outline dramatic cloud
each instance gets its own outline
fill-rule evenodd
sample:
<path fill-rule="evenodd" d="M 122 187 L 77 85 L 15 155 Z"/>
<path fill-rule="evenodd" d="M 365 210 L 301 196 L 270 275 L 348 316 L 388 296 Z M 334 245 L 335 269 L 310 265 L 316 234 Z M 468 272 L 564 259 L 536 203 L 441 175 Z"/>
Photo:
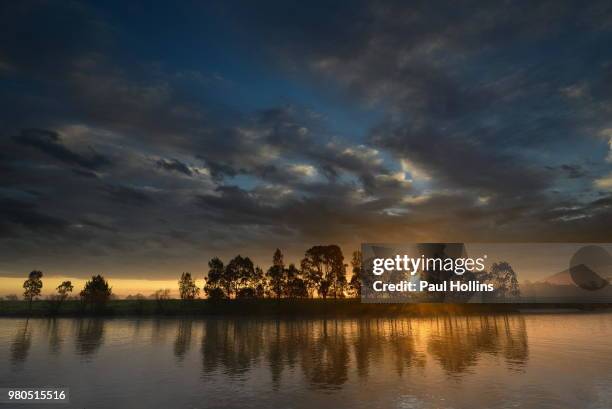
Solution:
<path fill-rule="evenodd" d="M 610 241 L 610 204 L 611 76 L 612 12 L 608 3 L 538 2 L 529 6 L 476 2 L 454 8 L 445 3 L 367 2 L 300 7 L 280 2 L 189 5 L 148 9 L 151 24 L 145 23 L 141 12 L 79 2 L 66 3 L 5 3 L 0 19 L 0 76 L 4 84 L 0 96 L 9 103 L 0 114 L 0 275 L 22 275 L 33 268 L 82 276 L 100 270 L 127 277 L 173 277 L 182 270 L 203 274 L 210 256 L 249 255 L 266 265 L 276 247 L 284 248 L 289 261 L 296 261 L 313 244 L 339 243 L 347 254 L 363 241 Z"/>
<path fill-rule="evenodd" d="M 67 223 L 63 220 L 46 215 L 39 210 L 37 205 L 34 203 L 8 199 L 4 199 L 0 201 L 0 210 L 3 216 L 0 225 L 0 234 L 4 237 L 8 237 L 12 234 L 16 233 L 13 227 L 23 227 L 36 233 L 56 235 L 66 229 Z"/>
<path fill-rule="evenodd" d="M 188 176 L 193 176 L 193 171 L 189 167 L 189 166 L 176 159 L 166 160 L 168 159 L 161 159 L 156 162 L 156 165 L 160 168 L 169 171 L 175 171 L 184 174 Z"/>
<path fill-rule="evenodd" d="M 471 140 L 468 136 L 453 136 L 430 129 L 396 127 L 390 130 L 376 129 L 373 133 L 372 142 L 390 150 L 400 157 L 406 157 L 425 169 L 439 182 L 448 182 L 448 185 L 465 189 L 475 189 L 490 193 L 521 195 L 540 190 L 546 186 L 546 175 L 535 169 L 519 157 L 500 152 L 492 141 L 483 141 L 475 138 Z"/>
<path fill-rule="evenodd" d="M 104 156 L 96 153 L 92 151 L 89 156 L 81 155 L 74 152 L 62 145 L 57 133 L 52 131 L 37 129 L 27 129 L 21 131 L 21 134 L 14 139 L 20 144 L 33 147 L 58 160 L 71 165 L 76 165 L 91 170 L 95 170 L 110 163 L 110 161 Z"/>

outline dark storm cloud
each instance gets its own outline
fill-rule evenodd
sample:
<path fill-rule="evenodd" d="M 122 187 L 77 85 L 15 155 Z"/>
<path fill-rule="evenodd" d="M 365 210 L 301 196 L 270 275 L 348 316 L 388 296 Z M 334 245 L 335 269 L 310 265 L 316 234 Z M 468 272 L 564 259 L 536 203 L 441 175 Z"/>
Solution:
<path fill-rule="evenodd" d="M 291 106 L 260 111 L 234 128 L 214 129 L 194 142 L 193 148 L 197 153 L 197 157 L 205 162 L 214 178 L 219 181 L 239 175 L 247 175 L 256 177 L 270 183 L 280 184 L 301 189 L 307 189 L 304 179 L 315 174 L 325 177 L 331 183 L 345 173 L 357 178 L 369 193 L 376 194 L 384 190 L 389 193 L 401 194 L 406 191 L 408 186 L 386 181 L 384 177 L 392 175 L 389 167 L 384 163 L 378 151 L 362 144 L 357 145 L 348 143 L 331 135 L 329 131 L 323 128 L 319 120 L 312 117 L 302 110 Z"/>
<path fill-rule="evenodd" d="M 337 25 L 338 8 L 332 5 L 325 8 L 324 18 L 317 18 L 317 33 L 311 33 L 307 28 L 315 18 L 307 13 L 292 19 L 288 6 L 278 5 L 247 13 L 252 17 L 246 27 L 256 27 L 282 62 L 291 67 L 305 67 L 322 80 L 332 80 L 353 97 L 387 112 L 387 118 L 370 132 L 369 145 L 409 161 L 427 173 L 433 187 L 461 192 L 453 198 L 438 195 L 440 216 L 430 222 L 455 226 L 469 236 L 483 234 L 488 224 L 514 226 L 498 232 L 500 237 L 520 237 L 520 228 L 537 225 L 545 209 L 557 205 L 560 199 L 548 193 L 563 186 L 563 199 L 569 206 L 582 207 L 595 193 L 590 186 L 593 176 L 605 169 L 606 139 L 596 136 L 600 130 L 610 126 L 608 121 L 610 92 L 603 85 L 609 74 L 609 60 L 598 53 L 610 39 L 610 5 L 600 2 L 585 7 L 573 2 L 541 2 L 531 5 L 528 13 L 519 5 L 476 2 L 458 8 L 432 2 L 425 3 L 382 2 L 354 5 L 341 25 Z M 434 199 L 430 199 L 417 206 L 396 201 L 386 205 L 393 210 L 410 209 L 414 219 L 425 216 Z M 538 231 L 551 238 L 558 229 L 568 236 L 569 217 L 563 217 Z M 589 178 L 579 191 L 563 185 L 557 175 L 543 170 L 547 165 L 568 179 Z M 567 158 L 580 159 L 585 152 L 601 164 L 570 165 L 563 163 Z M 334 157 L 330 162 L 323 161 L 321 168 L 334 177 L 338 161 Z M 588 237 L 588 228 L 579 228 L 580 220 L 571 221 L 578 237 Z M 583 223 L 593 228 L 593 220 L 604 216 L 598 213 Z M 361 176 L 362 187 L 368 185 L 372 173 Z M 484 195 L 481 205 L 475 205 L 478 195 Z M 465 208 L 452 211 L 454 204 L 462 204 Z M 601 238 L 601 229 L 593 229 L 593 233 Z M 281 142 L 301 141 L 298 136 Z M 471 219 L 471 225 L 462 224 L 462 219 Z M 596 210 L 586 205 L 587 214 Z"/>
<path fill-rule="evenodd" d="M 288 108 L 282 109 L 273 109 L 262 112 L 259 116 L 257 126 L 266 131 L 266 143 L 297 155 L 302 155 L 317 162 L 328 173 L 336 175 L 342 170 L 352 172 L 364 177 L 379 173 L 388 173 L 388 170 L 384 164 L 377 162 L 378 158 L 371 149 L 363 145 L 353 146 L 347 146 L 339 141 L 335 141 L 328 134 L 324 140 L 316 137 L 317 128 L 318 124 L 314 121 L 298 117 L 292 108 Z M 315 127 L 313 136 L 311 127 Z"/>
<path fill-rule="evenodd" d="M 41 211 L 40 206 L 35 203 L 6 198 L 0 200 L 0 212 L 2 216 L 0 223 L 0 235 L 7 237 L 12 234 L 14 234 L 17 227 L 22 227 L 39 234 L 47 234 L 54 235 L 62 232 L 68 227 L 68 223 L 61 219 L 46 214 Z"/>
<path fill-rule="evenodd" d="M 257 225 L 273 223 L 274 217 L 277 214 L 275 206 L 261 204 L 257 196 L 242 189 L 236 186 L 221 186 L 216 189 L 216 194 L 203 195 L 198 198 L 198 201 L 203 208 L 208 211 L 208 216 L 219 218 L 223 223 L 238 224 L 253 224 Z"/>
<path fill-rule="evenodd" d="M 121 204 L 130 205 L 140 206 L 145 205 L 152 203 L 153 199 L 149 195 L 142 191 L 131 187 L 125 186 L 118 186 L 108 185 L 103 188 L 105 192 L 107 192 L 113 201 Z"/>
<path fill-rule="evenodd" d="M 182 162 L 176 159 L 161 159 L 156 162 L 156 167 L 169 171 L 175 171 L 183 174 L 192 177 L 193 173 L 189 166 Z"/>
<path fill-rule="evenodd" d="M 471 188 L 480 189 L 493 193 L 501 193 L 524 194 L 539 190 L 546 186 L 547 179 L 546 175 L 536 171 L 518 157 L 497 151 L 495 146 L 475 139 L 471 140 L 466 136 L 450 137 L 433 129 L 417 129 L 395 128 L 390 131 L 379 129 L 374 132 L 373 142 L 396 153 L 401 156 L 410 158 L 420 165 L 429 169 L 438 180 L 450 182 L 450 186 L 459 186 L 467 189 Z"/>
<path fill-rule="evenodd" d="M 291 231 L 299 232 L 301 239 L 307 242 L 319 240 L 325 235 L 325 240 L 340 240 L 348 234 L 366 234 L 371 223 L 375 221 L 381 226 L 393 224 L 392 217 L 380 215 L 380 211 L 388 204 L 383 200 L 361 204 L 355 201 L 352 186 L 340 185 L 322 185 L 317 188 L 319 194 L 298 197 L 291 195 L 284 196 L 274 189 L 259 189 L 255 191 L 247 191 L 236 186 L 225 186 L 210 194 L 199 196 L 196 203 L 208 217 L 214 218 L 220 223 L 231 226 L 242 225 L 275 227 L 282 226 Z"/>
<path fill-rule="evenodd" d="M 11 103 L 0 114 L 0 202 L 3 212 L 0 267 L 9 273 L 33 260 L 75 273 L 99 265 L 116 273 L 165 276 L 181 269 L 201 271 L 208 257 L 248 254 L 267 263 L 271 249 L 284 245 L 292 262 L 310 245 L 337 242 L 348 252 L 361 241 L 570 240 L 609 240 L 610 202 L 606 188 L 594 189 L 594 181 L 610 174 L 609 149 L 612 121 L 610 5 L 600 1 L 586 5 L 567 1 L 529 4 L 473 2 L 450 6 L 442 2 L 354 2 L 349 7 L 339 3 L 302 6 L 280 2 L 187 6 L 159 10 L 151 6 L 151 25 L 137 9 L 121 10 L 101 4 L 6 3 L 1 20 L 0 75 L 5 84 L 0 95 Z M 359 126 L 347 126 L 356 117 Z"/>
<path fill-rule="evenodd" d="M 87 156 L 76 153 L 62 145 L 61 141 L 57 132 L 41 129 L 24 129 L 19 135 L 14 138 L 17 143 L 35 148 L 48 155 L 58 160 L 70 165 L 76 165 L 91 170 L 95 170 L 109 164 L 110 160 L 106 157 L 93 151 Z"/>
<path fill-rule="evenodd" d="M 389 111 L 389 118 L 372 133 L 371 143 L 413 161 L 427 170 L 448 187 L 491 190 L 501 194 L 538 191 L 550 187 L 552 180 L 540 168 L 539 158 L 526 155 L 527 150 L 553 150 L 561 157 L 569 152 L 565 149 L 571 144 L 588 144 L 583 135 L 606 123 L 602 116 L 592 117 L 593 109 L 603 113 L 601 106 L 582 100 L 577 109 L 575 100 L 586 93 L 577 83 L 595 81 L 608 70 L 604 65 L 587 67 L 595 57 L 583 48 L 584 36 L 588 36 L 594 50 L 606 43 L 610 28 L 601 15 L 610 15 L 610 6 L 599 3 L 584 7 L 572 2 L 542 2 L 533 4 L 528 13 L 519 5 L 476 2 L 451 10 L 442 4 L 424 3 L 380 2 L 352 8 L 351 17 L 340 27 L 334 28 L 334 20 L 322 19 L 320 32 L 334 31 L 334 36 L 316 35 L 301 43 L 300 34 L 310 22 L 307 18 L 274 23 L 262 17 L 263 21 L 287 31 L 286 36 L 266 37 L 286 59 L 299 66 L 307 66 L 318 75 L 336 80 L 351 94 L 369 104 L 381 105 Z M 568 49 L 576 49 L 584 60 L 568 59 Z M 282 7 L 269 18 L 288 11 Z M 599 104 L 611 96 L 605 92 Z"/>

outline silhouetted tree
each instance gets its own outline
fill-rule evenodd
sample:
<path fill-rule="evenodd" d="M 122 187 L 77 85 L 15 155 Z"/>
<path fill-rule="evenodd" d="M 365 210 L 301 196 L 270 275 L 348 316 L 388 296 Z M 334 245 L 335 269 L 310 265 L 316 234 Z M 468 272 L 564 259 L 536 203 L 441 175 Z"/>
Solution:
<path fill-rule="evenodd" d="M 273 296 L 279 300 L 284 293 L 287 281 L 286 278 L 286 273 L 284 265 L 283 255 L 281 251 L 277 248 L 273 256 L 273 263 L 271 267 L 267 271 L 266 275 L 268 282 L 269 287 Z"/>
<path fill-rule="evenodd" d="M 290 298 L 303 298 L 308 297 L 308 290 L 305 281 L 301 277 L 301 272 L 296 268 L 294 264 L 290 264 L 286 271 L 287 277 L 286 296 Z"/>
<path fill-rule="evenodd" d="M 302 259 L 300 265 L 303 277 L 310 297 L 314 296 L 314 292 L 318 290 L 323 277 L 323 272 L 321 266 L 322 262 L 322 258 L 319 251 L 315 252 L 312 248 L 306 252 L 306 257 Z"/>
<path fill-rule="evenodd" d="M 233 293 L 236 298 L 241 297 L 256 297 L 258 292 L 258 287 L 261 283 L 263 279 L 263 275 L 261 269 L 255 267 L 249 258 L 238 255 L 228 263 L 224 271 L 225 278 L 229 283 L 230 292 L 228 292 L 228 297 Z M 262 293 L 263 291 L 263 287 L 261 287 Z"/>
<path fill-rule="evenodd" d="M 57 287 L 56 288 L 57 293 L 61 300 L 64 301 L 69 295 L 73 290 L 73 286 L 70 281 L 64 281 Z"/>
<path fill-rule="evenodd" d="M 503 262 L 492 263 L 488 281 L 493 284 L 494 289 L 493 296 L 501 298 L 512 297 L 516 297 L 520 296 L 520 291 L 518 281 L 516 277 L 516 274 L 508 262 L 502 261 Z"/>
<path fill-rule="evenodd" d="M 34 298 L 40 296 L 41 290 L 43 286 L 42 280 L 43 272 L 35 270 L 30 272 L 27 280 L 25 280 L 23 284 L 24 292 L 24 299 L 28 301 L 29 305 L 29 309 L 31 310 L 32 302 Z"/>
<path fill-rule="evenodd" d="M 112 290 L 107 281 L 100 274 L 92 277 L 91 280 L 87 281 L 84 288 L 80 293 L 80 295 L 85 305 L 90 305 L 99 309 L 103 308 L 111 296 Z"/>
<path fill-rule="evenodd" d="M 56 289 L 57 294 L 51 296 L 50 300 L 52 312 L 57 312 L 64 301 L 68 298 L 70 293 L 73 291 L 73 287 L 70 281 L 63 281 Z"/>
<path fill-rule="evenodd" d="M 251 287 L 249 287 L 239 288 L 235 298 L 244 299 L 252 299 L 257 298 L 257 294 L 255 289 Z"/>
<path fill-rule="evenodd" d="M 225 273 L 224 264 L 219 258 L 215 257 L 208 262 L 209 270 L 207 277 L 205 279 L 204 291 L 207 297 L 211 299 L 219 299 L 226 298 L 230 291 L 230 282 L 226 280 Z"/>
<path fill-rule="evenodd" d="M 346 274 L 343 254 L 339 246 L 335 245 L 329 245 L 325 246 L 314 246 L 307 250 L 301 264 L 303 274 L 307 285 L 310 290 L 316 289 L 319 295 L 325 299 L 329 294 L 335 298 L 344 296 L 344 291 L 347 284 L 346 279 Z"/>
<path fill-rule="evenodd" d="M 183 272 L 178 283 L 179 283 L 179 288 L 180 298 L 184 300 L 192 300 L 198 297 L 200 290 L 197 286 L 194 280 L 189 272 Z"/>
<path fill-rule="evenodd" d="M 362 271 L 362 258 L 361 251 L 357 250 L 353 252 L 351 263 L 352 269 L 352 276 L 349 285 L 352 295 L 356 297 L 361 297 L 361 287 L 363 274 Z"/>
<path fill-rule="evenodd" d="M 255 271 L 254 283 L 255 287 L 255 296 L 258 298 L 265 298 L 266 286 L 263 270 L 258 266 L 256 266 Z"/>
<path fill-rule="evenodd" d="M 207 291 L 207 295 L 208 299 L 213 300 L 220 300 L 225 299 L 228 297 L 227 296 L 223 290 L 224 289 L 218 288 L 212 288 Z"/>

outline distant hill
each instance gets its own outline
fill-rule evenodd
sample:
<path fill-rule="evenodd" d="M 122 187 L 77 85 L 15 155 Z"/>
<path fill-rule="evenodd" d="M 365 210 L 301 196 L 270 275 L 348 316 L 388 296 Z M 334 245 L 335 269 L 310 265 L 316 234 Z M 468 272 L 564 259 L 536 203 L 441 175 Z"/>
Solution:
<path fill-rule="evenodd" d="M 572 279 L 570 274 L 569 269 L 567 269 L 552 275 L 544 279 L 543 282 L 556 285 L 573 285 L 574 283 Z"/>
<path fill-rule="evenodd" d="M 571 276 L 570 270 L 567 269 L 552 275 L 544 279 L 542 282 L 557 285 L 575 285 L 575 284 Z M 601 277 L 609 281 L 607 282 L 612 282 L 612 277 Z M 581 266 L 590 271 L 586 266 L 581 265 Z"/>

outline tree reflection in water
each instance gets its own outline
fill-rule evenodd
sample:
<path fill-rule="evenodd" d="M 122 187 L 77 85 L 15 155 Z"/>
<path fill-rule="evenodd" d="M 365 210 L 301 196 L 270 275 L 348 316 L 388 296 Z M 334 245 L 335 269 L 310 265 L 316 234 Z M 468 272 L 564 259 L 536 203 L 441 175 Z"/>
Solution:
<path fill-rule="evenodd" d="M 269 370 L 273 389 L 281 390 L 284 377 L 300 376 L 311 389 L 340 389 L 346 384 L 351 376 L 367 379 L 381 376 L 396 377 L 411 376 L 414 371 L 432 370 L 440 369 L 450 377 L 463 377 L 487 359 L 495 365 L 501 360 L 510 371 L 523 371 L 529 358 L 527 330 L 524 318 L 520 315 L 501 315 L 469 316 L 452 315 L 442 317 L 393 319 L 389 318 L 349 320 L 294 320 L 238 319 L 225 317 L 200 319 L 154 319 L 148 324 L 137 322 L 131 335 L 134 341 L 149 335 L 140 326 L 150 327 L 150 338 L 145 341 L 161 350 L 170 346 L 178 363 L 184 364 L 195 339 L 200 343 L 202 376 L 223 377 L 240 381 L 250 379 L 251 371 Z M 27 359 L 33 342 L 31 334 L 46 334 L 51 354 L 62 354 L 63 338 L 61 320 L 29 320 L 17 329 L 10 347 L 10 360 L 16 371 Z M 114 326 L 113 322 L 91 318 L 74 320 L 75 353 L 88 361 L 103 346 L 106 325 Z"/>
<path fill-rule="evenodd" d="M 321 324 L 314 328 L 311 338 L 306 338 L 309 342 L 302 343 L 302 369 L 306 378 L 312 386 L 325 389 L 337 388 L 346 382 L 348 378 L 348 368 L 350 357 L 346 331 L 343 322 L 337 320 L 329 321 L 325 320 Z"/>
<path fill-rule="evenodd" d="M 29 327 L 29 320 L 26 320 L 22 327 L 18 329 L 11 345 L 10 352 L 11 359 L 11 363 L 14 368 L 20 367 L 27 359 L 28 355 L 31 345 L 32 340 L 31 335 L 31 330 Z"/>
<path fill-rule="evenodd" d="M 211 319 L 205 321 L 202 348 L 203 370 L 207 373 L 220 369 L 224 373 L 233 378 L 239 378 L 250 369 L 255 362 L 259 361 L 264 351 L 264 347 L 268 341 L 268 334 L 263 334 L 264 326 L 260 321 L 246 320 L 235 320 Z"/>
<path fill-rule="evenodd" d="M 238 379 L 257 363 L 262 362 L 269 368 L 274 388 L 279 388 L 284 370 L 298 367 L 310 387 L 317 389 L 337 389 L 347 381 L 350 367 L 354 366 L 358 377 L 368 378 L 371 367 L 389 366 L 400 377 L 408 368 L 422 368 L 435 362 L 450 376 L 460 376 L 477 364 L 482 355 L 503 357 L 509 370 L 522 370 L 528 359 L 528 347 L 525 323 L 521 316 L 501 316 L 452 316 L 423 319 L 304 320 L 289 320 L 267 321 L 210 319 L 205 321 L 202 339 L 202 367 L 204 376 L 217 371 Z"/>
<path fill-rule="evenodd" d="M 104 319 L 94 318 L 90 318 L 88 319 L 80 319 L 76 321 L 76 332 L 75 345 L 77 354 L 85 358 L 89 358 L 100 348 L 103 343 L 105 322 Z"/>
<path fill-rule="evenodd" d="M 55 318 L 51 318 L 46 322 L 46 326 L 49 345 L 49 350 L 52 355 L 57 355 L 60 353 L 61 347 L 63 340 L 61 333 L 59 320 Z"/>
<path fill-rule="evenodd" d="M 432 323 L 428 349 L 429 353 L 436 359 L 448 374 L 457 375 L 476 365 L 479 358 L 482 354 L 501 355 L 505 357 L 509 369 L 517 369 L 524 366 L 528 358 L 527 337 L 524 319 L 519 316 L 514 317 L 504 316 L 483 316 L 481 317 L 446 317 L 437 319 Z"/>
<path fill-rule="evenodd" d="M 174 345 L 174 353 L 177 359 L 177 361 L 181 362 L 186 354 L 189 350 L 191 346 L 192 324 L 193 321 L 190 319 L 182 319 L 179 321 L 176 339 Z"/>

